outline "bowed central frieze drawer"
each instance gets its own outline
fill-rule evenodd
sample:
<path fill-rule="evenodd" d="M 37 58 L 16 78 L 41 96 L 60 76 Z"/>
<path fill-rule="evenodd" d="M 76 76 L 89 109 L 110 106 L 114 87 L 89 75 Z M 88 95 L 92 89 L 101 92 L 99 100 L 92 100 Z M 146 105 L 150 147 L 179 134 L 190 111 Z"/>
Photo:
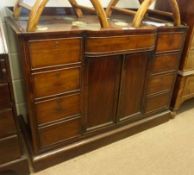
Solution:
<path fill-rule="evenodd" d="M 28 138 L 32 153 L 32 160 L 35 170 L 39 170 L 85 151 L 123 137 L 168 120 L 171 116 L 169 106 L 176 76 L 185 36 L 186 29 L 184 26 L 176 27 L 164 27 L 158 28 L 151 26 L 146 26 L 138 28 L 130 28 L 123 30 L 120 28 L 108 30 L 102 30 L 97 27 L 93 30 L 81 29 L 71 30 L 67 30 L 65 24 L 59 24 L 65 27 L 63 31 L 53 31 L 53 26 L 44 32 L 22 32 L 18 26 L 22 23 L 7 17 L 6 22 L 8 27 L 17 35 L 20 46 L 21 59 L 25 80 L 26 96 L 28 116 L 27 128 L 30 130 Z M 89 21 L 87 26 L 90 27 Z"/>

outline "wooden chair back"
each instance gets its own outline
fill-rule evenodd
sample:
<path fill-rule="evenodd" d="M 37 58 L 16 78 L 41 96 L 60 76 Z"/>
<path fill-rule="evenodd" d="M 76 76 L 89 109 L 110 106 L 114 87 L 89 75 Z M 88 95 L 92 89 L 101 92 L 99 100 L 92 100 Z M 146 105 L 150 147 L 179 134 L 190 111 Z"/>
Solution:
<path fill-rule="evenodd" d="M 174 19 L 174 25 L 177 26 L 181 25 L 180 13 L 178 5 L 176 0 L 168 0 L 168 1 L 170 4 L 172 11 L 172 13 L 156 10 L 150 10 L 148 9 L 151 4 L 157 0 L 139 0 L 139 1 L 141 4 L 138 10 L 137 11 L 133 10 L 124 9 L 116 7 L 116 6 L 119 1 L 120 0 L 111 0 L 106 10 L 106 13 L 108 17 L 110 17 L 112 13 L 113 10 L 115 10 L 117 11 L 125 14 L 134 16 L 134 18 L 132 24 L 133 27 L 140 27 L 140 26 L 145 15 L 148 11 L 152 11 L 151 12 L 156 14 L 165 16 L 170 17 Z"/>
<path fill-rule="evenodd" d="M 28 32 L 32 32 L 35 31 L 40 19 L 42 13 L 45 7 L 48 2 L 48 0 L 36 0 L 33 6 L 30 6 L 22 1 L 23 0 L 17 0 L 16 4 L 14 8 L 14 15 L 16 18 L 20 16 L 22 8 L 24 8 L 30 11 L 30 12 L 27 29 Z M 102 27 L 105 28 L 109 27 L 109 24 L 107 19 L 106 14 L 102 6 L 99 1 L 100 0 L 90 0 L 94 7 L 95 8 L 91 8 L 84 6 L 80 5 L 75 1 L 77 0 L 68 0 L 72 6 L 75 13 L 77 17 L 82 17 L 83 15 L 83 11 L 81 10 L 86 10 L 94 12 L 96 12 L 100 21 Z"/>
<path fill-rule="evenodd" d="M 90 0 L 93 5 L 94 8 L 90 8 L 82 5 L 79 5 L 76 0 L 68 0 L 72 6 L 73 9 L 77 17 L 82 17 L 83 15 L 83 11 L 81 10 L 85 10 L 95 12 L 98 16 L 102 28 L 106 28 L 110 27 L 110 25 L 108 21 L 108 19 L 111 15 L 113 10 L 120 12 L 125 14 L 134 16 L 132 24 L 133 27 L 140 27 L 140 26 L 145 15 L 149 10 L 153 13 L 173 18 L 174 20 L 174 25 L 177 26 L 181 25 L 180 14 L 179 8 L 176 0 L 168 0 L 170 4 L 172 11 L 172 13 L 156 10 L 150 10 L 148 9 L 151 4 L 157 0 L 138 0 L 141 4 L 138 10 L 137 11 L 133 10 L 125 9 L 116 7 L 116 6 L 119 1 L 120 0 L 111 0 L 106 10 L 106 13 L 105 11 L 99 1 L 100 0 Z M 16 18 L 20 16 L 22 8 L 28 9 L 30 12 L 27 29 L 28 32 L 32 32 L 35 31 L 40 19 L 42 13 L 48 1 L 49 0 L 36 0 L 35 4 L 32 7 L 25 3 L 21 0 L 17 0 L 17 2 L 14 8 L 14 15 Z"/>

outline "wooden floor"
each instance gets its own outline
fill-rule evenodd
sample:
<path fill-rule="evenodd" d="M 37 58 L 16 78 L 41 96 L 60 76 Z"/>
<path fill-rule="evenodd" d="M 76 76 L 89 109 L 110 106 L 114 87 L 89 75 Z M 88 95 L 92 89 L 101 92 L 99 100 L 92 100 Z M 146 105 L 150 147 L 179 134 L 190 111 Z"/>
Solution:
<path fill-rule="evenodd" d="M 148 130 L 112 144 L 94 151 L 75 158 L 53 167 L 41 172 L 34 174 L 35 175 L 130 175 L 128 174 L 135 175 L 194 175 L 194 99 L 184 104 L 177 117 L 169 122 Z"/>

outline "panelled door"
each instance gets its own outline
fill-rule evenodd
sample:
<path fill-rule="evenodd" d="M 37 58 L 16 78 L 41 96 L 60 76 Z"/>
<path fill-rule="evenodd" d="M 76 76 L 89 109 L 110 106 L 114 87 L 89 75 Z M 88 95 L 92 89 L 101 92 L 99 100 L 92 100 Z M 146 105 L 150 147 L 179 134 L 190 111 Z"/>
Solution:
<path fill-rule="evenodd" d="M 148 70 L 150 54 L 148 53 L 135 53 L 137 54 L 123 55 L 108 56 L 93 58 L 87 58 L 87 69 L 86 67 L 87 74 L 87 78 L 85 86 L 87 90 L 86 99 L 86 119 L 87 131 L 96 130 L 113 125 L 117 122 L 133 118 L 141 117 L 143 112 L 144 87 L 147 79 Z"/>
<path fill-rule="evenodd" d="M 119 121 L 132 118 L 139 116 L 141 116 L 143 112 L 142 110 L 144 94 L 144 86 L 146 81 L 149 59 L 149 55 L 151 54 L 145 53 L 137 53 L 135 54 L 125 55 L 123 62 L 123 66 L 121 79 L 121 83 L 119 101 L 117 116 Z"/>
<path fill-rule="evenodd" d="M 118 97 L 120 78 L 121 66 L 122 60 L 121 56 L 104 56 L 106 57 L 88 58 L 87 59 L 87 94 L 86 107 L 87 105 L 86 114 L 86 120 L 87 129 L 90 130 L 95 130 L 104 127 L 110 126 L 115 124 L 116 120 L 116 113 Z"/>

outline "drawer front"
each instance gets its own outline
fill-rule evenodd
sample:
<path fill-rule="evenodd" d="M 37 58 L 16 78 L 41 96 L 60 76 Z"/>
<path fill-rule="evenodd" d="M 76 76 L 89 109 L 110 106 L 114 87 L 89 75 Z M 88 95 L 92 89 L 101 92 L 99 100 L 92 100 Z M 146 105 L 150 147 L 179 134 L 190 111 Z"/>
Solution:
<path fill-rule="evenodd" d="M 6 139 L 4 139 L 0 140 L 0 164 L 10 161 L 12 161 L 20 157 L 21 154 L 19 145 L 18 138 L 19 137 L 15 136 L 14 137 Z"/>
<path fill-rule="evenodd" d="M 10 94 L 8 85 L 7 84 L 5 85 L 0 85 L 0 110 L 7 108 L 9 108 L 11 105 L 10 98 Z"/>
<path fill-rule="evenodd" d="M 58 98 L 53 99 L 48 101 L 40 102 L 36 104 L 35 103 L 36 109 L 36 113 L 38 124 L 42 124 L 54 121 L 72 116 L 79 115 L 81 114 L 81 111 L 80 106 L 81 108 L 80 101 L 80 94 L 74 94 L 76 95 L 65 96 Z"/>
<path fill-rule="evenodd" d="M 185 33 L 174 33 L 170 32 L 172 33 L 159 33 L 158 37 L 157 46 L 157 52 L 173 51 L 182 49 L 185 35 L 183 34 Z"/>
<path fill-rule="evenodd" d="M 148 87 L 147 94 L 151 94 L 163 91 L 171 90 L 173 83 L 174 85 L 175 77 L 177 75 L 173 74 L 165 74 L 163 75 L 151 76 L 151 80 L 149 82 Z"/>
<path fill-rule="evenodd" d="M 153 34 L 146 34 L 144 35 L 137 35 L 121 36 L 103 37 L 92 37 L 87 39 L 86 48 L 87 55 L 88 54 L 103 54 L 110 53 L 121 52 L 139 49 L 150 49 L 154 47 L 155 41 L 155 37 L 157 37 Z"/>
<path fill-rule="evenodd" d="M 70 139 L 75 138 L 81 135 L 81 119 L 79 118 L 75 118 L 77 119 L 74 119 L 57 124 L 43 128 L 39 130 L 40 140 L 40 144 L 42 148 L 53 145 L 57 143 L 58 143 L 69 140 Z"/>
<path fill-rule="evenodd" d="M 169 54 L 167 55 L 160 55 L 156 56 L 154 61 L 152 69 L 152 73 L 157 73 L 170 71 L 177 70 L 179 62 L 179 54 Z"/>
<path fill-rule="evenodd" d="M 33 41 L 29 42 L 29 46 L 30 58 L 32 68 L 48 67 L 49 66 L 60 65 L 73 63 L 80 62 L 82 53 L 82 42 L 80 38 L 71 38 L 69 39 L 47 40 Z"/>
<path fill-rule="evenodd" d="M 6 137 L 12 134 L 16 133 L 16 127 L 15 122 L 13 117 L 13 113 L 12 110 L 8 110 L 10 111 L 0 112 L 0 138 Z"/>
<path fill-rule="evenodd" d="M 147 113 L 152 112 L 163 109 L 168 109 L 169 105 L 170 94 L 168 93 L 164 94 L 161 94 L 156 96 L 148 97 L 147 98 L 146 104 L 145 107 L 145 112 Z"/>
<path fill-rule="evenodd" d="M 38 74 L 34 74 L 33 77 L 34 89 L 34 93 L 36 98 L 40 97 L 51 96 L 57 94 L 59 94 L 71 91 L 79 90 L 80 88 L 80 68 L 69 68 L 71 69 L 56 70 L 58 71 L 49 72 L 45 72 Z"/>
<path fill-rule="evenodd" d="M 190 50 L 188 53 L 186 60 L 186 64 L 185 62 L 186 65 L 184 67 L 185 70 L 194 70 L 194 50 Z"/>

